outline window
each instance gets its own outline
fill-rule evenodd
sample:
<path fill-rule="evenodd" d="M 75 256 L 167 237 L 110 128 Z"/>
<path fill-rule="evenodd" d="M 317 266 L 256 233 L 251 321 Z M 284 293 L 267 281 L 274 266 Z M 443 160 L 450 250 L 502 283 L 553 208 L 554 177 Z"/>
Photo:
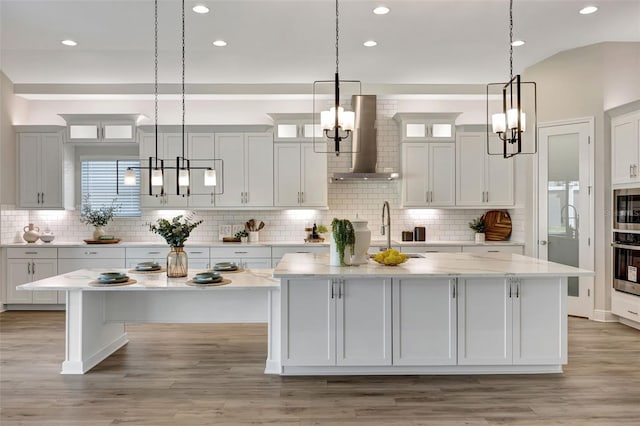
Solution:
<path fill-rule="evenodd" d="M 119 160 L 116 167 L 116 160 L 81 160 L 81 209 L 90 195 L 89 202 L 93 208 L 111 205 L 114 198 L 121 207 L 115 212 L 115 217 L 141 217 L 140 202 L 140 176 L 139 169 L 134 169 L 136 173 L 136 186 L 123 186 L 125 170 L 129 167 L 139 167 L 139 160 Z M 116 179 L 116 169 L 118 169 L 118 175 Z"/>

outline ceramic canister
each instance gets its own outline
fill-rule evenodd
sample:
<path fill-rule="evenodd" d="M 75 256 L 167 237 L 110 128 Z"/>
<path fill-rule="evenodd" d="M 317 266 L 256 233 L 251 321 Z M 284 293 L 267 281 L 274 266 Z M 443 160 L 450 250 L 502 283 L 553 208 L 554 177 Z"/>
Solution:
<path fill-rule="evenodd" d="M 355 238 L 354 254 L 351 259 L 351 264 L 357 265 L 358 264 L 366 264 L 368 261 L 368 251 L 371 240 L 371 231 L 367 228 L 368 221 L 356 217 L 352 222 L 354 228 Z"/>

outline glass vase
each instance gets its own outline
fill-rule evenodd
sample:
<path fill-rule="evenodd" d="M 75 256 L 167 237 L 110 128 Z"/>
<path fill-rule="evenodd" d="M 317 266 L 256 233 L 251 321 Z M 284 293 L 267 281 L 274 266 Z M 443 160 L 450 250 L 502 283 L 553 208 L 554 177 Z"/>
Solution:
<path fill-rule="evenodd" d="M 188 273 L 188 258 L 183 246 L 174 246 L 176 247 L 171 247 L 171 251 L 167 254 L 167 277 L 173 278 L 186 277 Z"/>

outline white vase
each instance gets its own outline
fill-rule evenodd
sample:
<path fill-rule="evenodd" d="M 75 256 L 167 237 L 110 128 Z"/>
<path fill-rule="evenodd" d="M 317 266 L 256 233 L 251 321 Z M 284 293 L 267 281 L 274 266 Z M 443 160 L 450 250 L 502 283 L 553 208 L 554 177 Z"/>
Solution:
<path fill-rule="evenodd" d="M 29 225 L 23 228 L 24 233 L 23 235 L 23 239 L 28 243 L 34 243 L 39 239 L 40 235 L 39 233 L 40 229 L 32 223 L 29 224 Z"/>
<path fill-rule="evenodd" d="M 100 237 L 106 234 L 105 233 L 104 227 L 100 226 L 95 226 L 95 228 L 93 232 L 93 240 L 99 240 Z"/>
<path fill-rule="evenodd" d="M 351 221 L 353 225 L 355 237 L 354 254 L 351 258 L 350 264 L 355 265 L 364 264 L 368 263 L 368 251 L 371 240 L 371 231 L 367 228 L 368 221 L 357 218 Z"/>
<path fill-rule="evenodd" d="M 485 233 L 475 233 L 475 243 L 479 244 L 485 242 Z"/>

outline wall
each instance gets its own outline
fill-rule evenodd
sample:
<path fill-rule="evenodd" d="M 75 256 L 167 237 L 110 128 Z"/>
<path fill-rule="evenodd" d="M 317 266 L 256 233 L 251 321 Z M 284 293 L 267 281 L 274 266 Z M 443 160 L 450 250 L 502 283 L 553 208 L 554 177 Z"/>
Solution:
<path fill-rule="evenodd" d="M 595 233 L 593 238 L 595 255 L 595 319 L 610 319 L 610 293 L 611 273 L 610 250 L 611 230 L 610 138 L 607 121 L 604 114 L 604 110 L 640 98 L 640 69 L 639 65 L 640 43 L 602 43 L 559 53 L 527 69 L 524 74 L 525 80 L 537 82 L 538 88 L 538 123 L 586 117 L 595 117 L 595 137 L 594 144 L 595 168 L 594 173 Z M 532 194 L 534 173 L 532 173 L 526 186 L 529 192 L 527 198 L 533 199 L 536 194 Z M 533 223 L 535 216 L 533 209 L 528 212 L 527 223 Z M 527 233 L 529 241 L 536 241 L 537 237 L 532 230 Z"/>
<path fill-rule="evenodd" d="M 373 239 L 385 239 L 379 232 L 382 204 L 387 199 L 392 206 L 392 238 L 400 240 L 401 230 L 412 230 L 414 226 L 423 225 L 427 227 L 427 238 L 435 240 L 473 240 L 473 231 L 468 228 L 468 222 L 482 214 L 485 210 L 470 210 L 400 209 L 400 182 L 369 182 L 329 184 L 329 211 L 309 210 L 216 211 L 201 211 L 197 213 L 205 222 L 195 230 L 190 241 L 207 241 L 218 240 L 218 226 L 222 224 L 241 224 L 251 218 L 264 221 L 267 225 L 261 233 L 262 240 L 291 241 L 303 241 L 305 225 L 315 222 L 329 225 L 333 217 L 354 218 L 356 214 L 368 220 Z M 392 117 L 403 105 L 403 101 L 381 98 L 378 102 L 378 169 L 389 167 L 399 171 L 399 127 Z M 79 241 L 91 236 L 91 230 L 80 223 L 78 211 L 31 211 L 25 224 L 31 221 L 43 229 L 47 227 L 57 235 L 58 241 Z M 107 231 L 130 241 L 163 241 L 159 236 L 149 233 L 147 224 L 162 216 L 172 216 L 178 212 L 146 211 L 140 219 L 116 219 L 108 226 Z M 455 102 L 447 107 L 468 111 L 475 117 L 484 117 L 484 101 L 475 100 Z M 512 240 L 524 241 L 524 208 L 510 210 L 514 225 Z M 329 160 L 329 173 L 348 170 L 350 166 L 349 154 L 338 157 L 331 156 Z M 43 111 L 53 109 L 52 105 L 43 106 L 41 102 L 31 102 L 35 105 L 31 110 L 44 121 L 50 119 L 55 120 L 55 115 Z M 284 106 L 273 102 L 262 102 L 262 108 L 278 108 L 261 112 L 266 118 L 266 112 L 291 112 L 288 104 Z M 438 101 L 413 101 L 410 108 L 430 111 Z M 12 226 L 14 231 L 3 234 L 2 243 L 15 238 L 15 227 L 22 229 L 23 225 L 14 221 Z M 60 108 L 67 110 L 72 109 L 70 103 L 62 102 Z M 256 120 L 259 114 L 255 112 L 248 115 Z M 112 111 L 113 106 L 108 104 L 103 107 Z M 520 174 L 518 181 L 520 186 L 524 180 Z M 192 108 L 199 112 L 202 105 L 196 102 L 199 108 Z M 218 117 L 213 110 L 209 116 Z M 61 124 L 56 121 L 51 121 L 47 124 Z M 207 105 L 211 107 L 213 103 L 206 101 Z M 120 109 L 129 112 L 138 110 Z M 521 195 L 525 191 L 516 191 Z"/>

